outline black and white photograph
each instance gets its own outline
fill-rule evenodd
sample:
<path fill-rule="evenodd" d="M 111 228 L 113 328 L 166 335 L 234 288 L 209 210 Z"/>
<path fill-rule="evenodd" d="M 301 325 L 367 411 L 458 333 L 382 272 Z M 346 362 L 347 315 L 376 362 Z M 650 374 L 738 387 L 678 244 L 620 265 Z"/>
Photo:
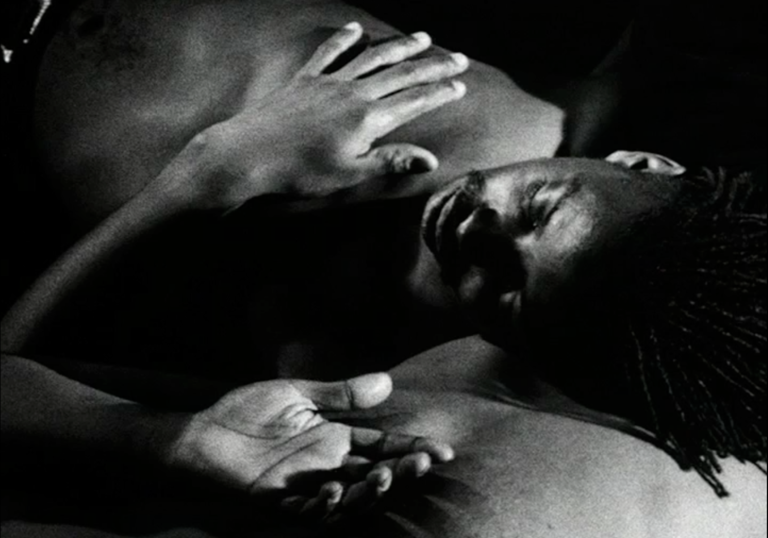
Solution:
<path fill-rule="evenodd" d="M 767 538 L 766 370 L 768 353 L 767 172 L 768 19 L 764 0 L 1 0 L 0 15 L 1 412 L 2 468 L 1 538 Z"/>

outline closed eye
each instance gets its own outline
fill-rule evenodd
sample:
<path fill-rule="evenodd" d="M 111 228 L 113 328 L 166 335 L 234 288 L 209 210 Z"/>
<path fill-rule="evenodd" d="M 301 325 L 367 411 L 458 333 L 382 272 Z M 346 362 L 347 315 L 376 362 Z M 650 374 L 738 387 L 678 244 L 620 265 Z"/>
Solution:
<path fill-rule="evenodd" d="M 528 210 L 529 217 L 534 224 L 532 229 L 540 233 L 546 225 L 551 219 L 554 213 L 568 200 L 578 193 L 582 187 L 582 183 L 576 179 L 563 185 L 547 190 L 546 195 L 539 195 L 543 189 L 538 188 L 528 202 Z"/>
<path fill-rule="evenodd" d="M 523 218 L 523 224 L 528 231 L 533 231 L 539 228 L 542 223 L 543 216 L 543 209 L 541 204 L 535 204 L 536 197 L 547 183 L 543 180 L 533 182 L 526 186 L 522 200 L 521 214 Z"/>

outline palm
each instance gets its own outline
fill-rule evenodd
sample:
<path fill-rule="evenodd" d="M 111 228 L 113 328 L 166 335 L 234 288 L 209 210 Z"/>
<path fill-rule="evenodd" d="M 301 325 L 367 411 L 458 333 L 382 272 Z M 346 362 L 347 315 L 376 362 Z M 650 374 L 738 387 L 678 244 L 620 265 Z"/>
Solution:
<path fill-rule="evenodd" d="M 373 375 L 337 383 L 321 383 L 281 380 L 258 383 L 232 391 L 210 408 L 193 416 L 178 445 L 177 456 L 183 465 L 227 485 L 252 494 L 261 494 L 295 490 L 300 479 L 332 472 L 349 474 L 352 469 L 369 471 L 378 464 L 387 464 L 402 476 L 412 476 L 433 457 L 443 462 L 451 457 L 450 449 L 444 445 L 425 439 L 350 426 L 326 420 L 320 415 L 320 410 L 341 411 L 373 407 L 386 400 L 391 391 L 391 381 L 387 375 Z"/>
<path fill-rule="evenodd" d="M 325 471 L 340 467 L 350 450 L 350 427 L 329 423 L 319 415 L 317 406 L 290 381 L 274 381 L 249 386 L 231 392 L 209 409 L 195 417 L 193 426 L 198 444 L 201 448 L 198 461 L 213 478 L 252 493 L 259 493 L 288 488 L 293 479 L 311 471 Z"/>
<path fill-rule="evenodd" d="M 216 454 L 221 465 L 228 470 L 229 480 L 253 493 L 289 487 L 292 480 L 307 472 L 327 471 L 340 467 L 350 450 L 350 427 L 327 422 L 319 415 L 317 406 L 289 381 L 276 381 L 243 388 L 231 393 L 206 412 L 202 419 L 208 422 L 210 433 L 216 437 Z"/>

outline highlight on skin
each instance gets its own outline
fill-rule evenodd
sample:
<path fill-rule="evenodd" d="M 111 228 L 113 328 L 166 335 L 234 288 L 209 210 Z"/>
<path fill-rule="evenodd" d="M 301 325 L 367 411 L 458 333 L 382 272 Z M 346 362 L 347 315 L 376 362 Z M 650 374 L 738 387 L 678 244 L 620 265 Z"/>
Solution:
<path fill-rule="evenodd" d="M 722 469 L 717 459 L 731 457 L 766 471 L 766 344 L 768 337 L 766 298 L 766 209 L 764 192 L 754 192 L 757 186 L 750 174 L 730 175 L 723 170 L 703 170 L 684 179 L 685 187 L 663 228 L 646 236 L 629 249 L 621 267 L 626 273 L 622 288 L 624 333 L 619 337 L 628 385 L 644 423 L 684 469 L 696 470 L 721 498 L 729 495 L 718 475 Z M 758 195 L 763 197 L 754 208 Z"/>

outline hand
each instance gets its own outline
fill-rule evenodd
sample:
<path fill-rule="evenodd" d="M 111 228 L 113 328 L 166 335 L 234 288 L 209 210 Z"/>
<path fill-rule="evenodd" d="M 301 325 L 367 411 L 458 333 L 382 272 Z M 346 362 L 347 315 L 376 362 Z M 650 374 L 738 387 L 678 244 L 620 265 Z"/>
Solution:
<path fill-rule="evenodd" d="M 430 111 L 461 98 L 467 89 L 461 82 L 448 80 L 468 69 L 468 61 L 464 55 L 444 55 L 416 60 L 412 58 L 430 48 L 431 42 L 427 34 L 416 34 L 370 48 L 336 72 L 329 74 L 323 72 L 362 37 L 362 27 L 352 23 L 322 45 L 308 62 L 286 86 L 265 97 L 248 96 L 241 111 L 233 117 L 211 127 L 196 137 L 191 144 L 201 146 L 208 155 L 210 172 L 205 175 L 204 184 L 196 186 L 208 206 L 230 210 L 255 197 L 265 194 L 282 194 L 300 198 L 325 196 L 373 179 L 434 170 L 438 165 L 437 158 L 427 150 L 408 144 L 396 144 L 373 148 L 376 141 L 401 126 Z"/>
<path fill-rule="evenodd" d="M 391 380 L 387 374 L 374 374 L 336 383 L 280 380 L 253 384 L 231 392 L 210 408 L 193 416 L 175 442 L 172 450 L 171 463 L 173 467 L 208 478 L 256 497 L 279 496 L 302 493 L 286 499 L 284 506 L 294 512 L 313 517 L 330 515 L 337 506 L 351 510 L 384 494 L 390 487 L 394 479 L 419 477 L 426 473 L 434 461 L 441 463 L 453 459 L 453 451 L 449 446 L 428 439 L 347 426 L 325 420 L 319 411 L 346 411 L 374 407 L 387 399 L 392 389 Z M 300 491 L 308 484 L 314 487 L 323 484 L 316 495 Z"/>

